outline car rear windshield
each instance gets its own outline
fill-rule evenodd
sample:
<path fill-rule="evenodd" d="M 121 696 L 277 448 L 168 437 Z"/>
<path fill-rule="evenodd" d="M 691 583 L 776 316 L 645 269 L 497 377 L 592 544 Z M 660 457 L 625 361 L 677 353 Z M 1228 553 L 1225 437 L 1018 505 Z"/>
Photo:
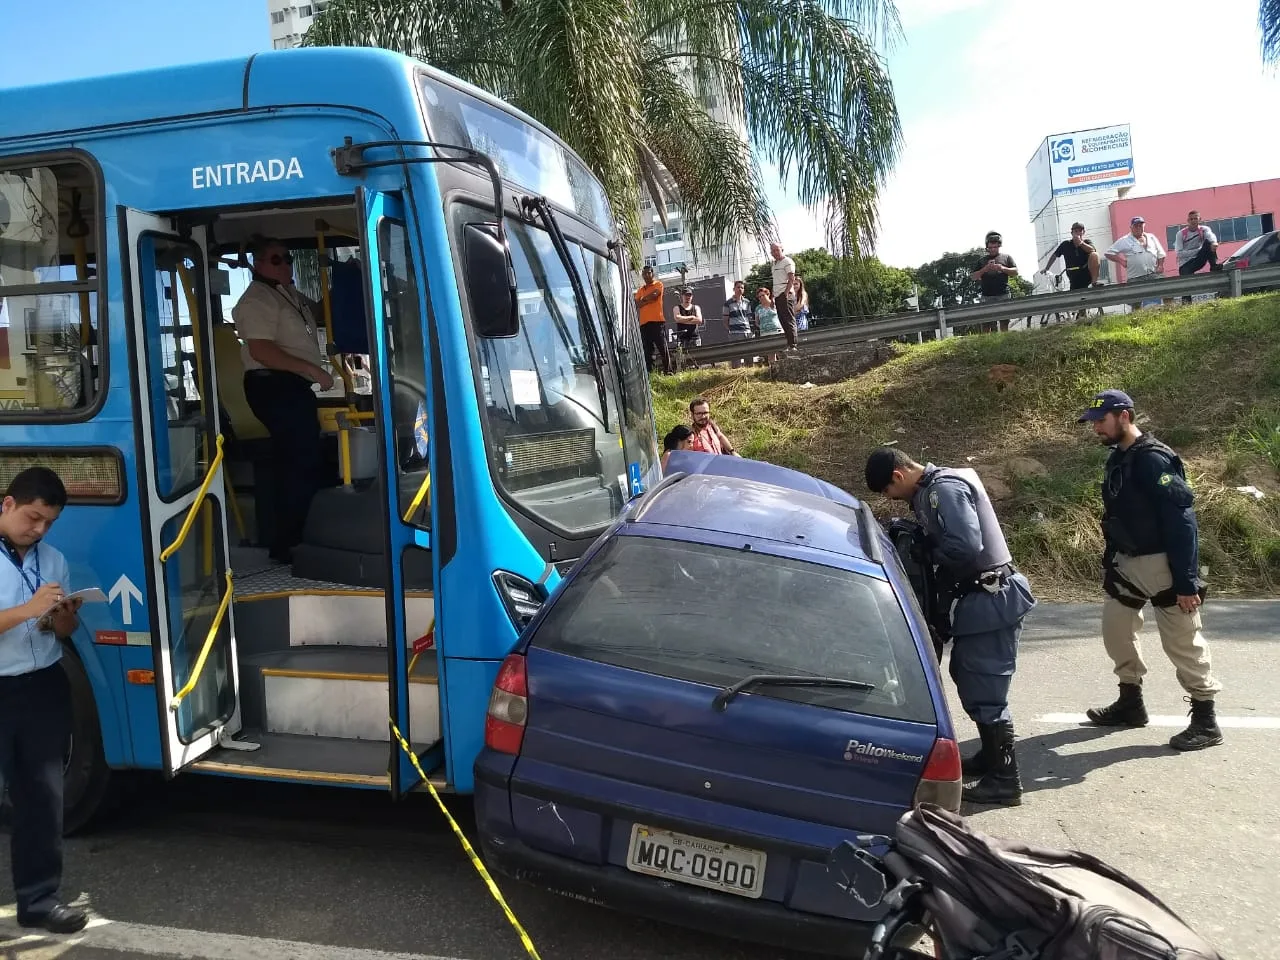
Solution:
<path fill-rule="evenodd" d="M 628 535 L 615 537 L 601 549 L 562 592 L 532 638 L 533 646 L 653 674 L 722 687 L 753 674 L 809 675 L 862 681 L 876 686 L 873 691 L 772 686 L 754 688 L 752 693 L 862 714 L 931 723 L 936 717 L 920 656 L 901 607 L 889 583 L 838 568 L 746 550 Z"/>

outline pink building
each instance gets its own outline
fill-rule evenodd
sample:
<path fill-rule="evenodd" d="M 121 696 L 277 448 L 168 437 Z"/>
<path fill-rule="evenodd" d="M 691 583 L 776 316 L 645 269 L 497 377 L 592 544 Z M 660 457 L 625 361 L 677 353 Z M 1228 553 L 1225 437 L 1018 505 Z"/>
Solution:
<path fill-rule="evenodd" d="M 1250 240 L 1276 229 L 1276 218 L 1280 211 L 1280 178 L 1225 186 L 1211 187 L 1159 195 L 1117 200 L 1109 205 L 1112 236 L 1119 238 L 1129 231 L 1131 217 L 1144 216 L 1146 231 L 1157 237 L 1168 253 L 1163 272 L 1170 276 L 1177 276 L 1177 264 L 1173 249 L 1176 231 L 1185 226 L 1187 212 L 1197 210 L 1202 222 L 1210 228 L 1219 240 L 1218 259 L 1220 263 Z M 1124 271 L 1114 263 L 1111 270 L 1122 280 Z"/>

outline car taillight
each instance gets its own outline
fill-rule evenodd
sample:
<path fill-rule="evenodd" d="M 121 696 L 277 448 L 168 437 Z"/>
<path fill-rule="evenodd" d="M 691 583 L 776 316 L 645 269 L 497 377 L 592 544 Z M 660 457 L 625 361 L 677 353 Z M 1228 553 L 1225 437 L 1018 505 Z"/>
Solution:
<path fill-rule="evenodd" d="M 491 693 L 485 727 L 485 745 L 496 751 L 514 756 L 520 753 L 528 712 L 526 663 L 524 655 L 511 654 L 502 662 Z"/>
<path fill-rule="evenodd" d="M 963 788 L 961 759 L 957 742 L 951 739 L 937 738 L 932 748 L 915 794 L 914 804 L 932 803 L 954 812 L 959 812 Z"/>
<path fill-rule="evenodd" d="M 1237 269 L 1247 269 L 1250 262 L 1248 257 L 1235 260 L 1232 266 Z"/>

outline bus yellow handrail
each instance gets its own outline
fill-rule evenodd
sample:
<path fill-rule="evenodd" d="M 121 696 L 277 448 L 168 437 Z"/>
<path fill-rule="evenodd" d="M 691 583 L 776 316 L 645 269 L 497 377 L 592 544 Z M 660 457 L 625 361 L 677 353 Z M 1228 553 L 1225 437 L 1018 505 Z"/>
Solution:
<path fill-rule="evenodd" d="M 190 676 L 186 683 L 174 696 L 170 704 L 170 712 L 176 712 L 181 703 L 194 689 L 198 683 L 214 641 L 217 636 L 230 603 L 233 592 L 233 578 L 231 570 L 226 570 L 226 590 Z"/>
<path fill-rule="evenodd" d="M 187 515 L 176 539 L 160 553 L 160 562 L 165 563 L 179 549 L 187 536 L 197 514 L 204 501 L 213 479 L 223 459 L 224 453 L 223 449 L 224 437 L 219 433 L 216 438 L 216 452 L 195 499 L 188 510 Z"/>
<path fill-rule="evenodd" d="M 410 523 L 410 518 L 416 513 L 424 498 L 429 493 L 431 482 L 431 474 L 428 472 L 403 517 L 403 522 Z"/>

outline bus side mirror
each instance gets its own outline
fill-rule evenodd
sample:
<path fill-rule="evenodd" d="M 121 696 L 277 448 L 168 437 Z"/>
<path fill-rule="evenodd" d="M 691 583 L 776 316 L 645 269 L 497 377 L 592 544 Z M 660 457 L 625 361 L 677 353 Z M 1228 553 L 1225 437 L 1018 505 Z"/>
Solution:
<path fill-rule="evenodd" d="M 474 328 L 478 335 L 488 338 L 507 338 L 515 336 L 519 329 L 517 302 L 513 288 L 513 269 L 508 251 L 498 237 L 495 224 L 466 224 L 464 235 L 464 269 L 468 299 L 471 307 Z"/>

